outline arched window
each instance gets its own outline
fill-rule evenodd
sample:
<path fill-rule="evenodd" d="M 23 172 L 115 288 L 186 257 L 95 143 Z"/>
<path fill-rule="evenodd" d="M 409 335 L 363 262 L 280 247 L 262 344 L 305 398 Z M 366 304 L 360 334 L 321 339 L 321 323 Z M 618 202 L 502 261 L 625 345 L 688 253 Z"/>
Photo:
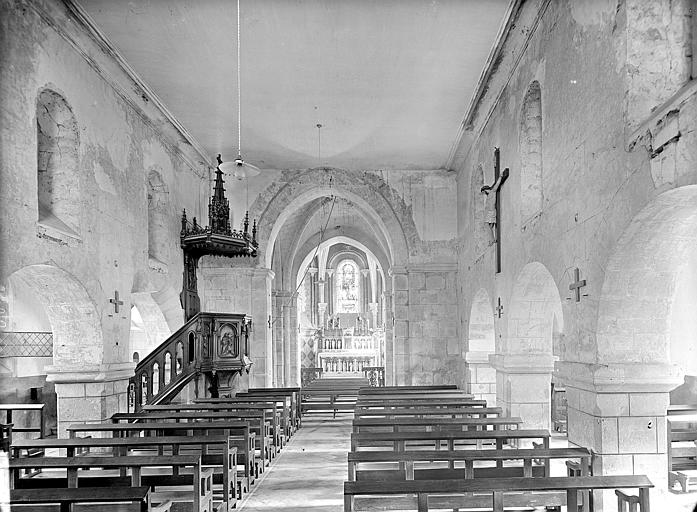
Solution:
<path fill-rule="evenodd" d="M 341 261 L 337 266 L 336 275 L 336 313 L 356 313 L 360 311 L 359 303 L 360 297 L 360 286 L 359 271 L 358 267 L 354 261 L 346 259 Z"/>
<path fill-rule="evenodd" d="M 76 235 L 79 230 L 80 212 L 80 195 L 78 175 L 78 164 L 79 130 L 71 108 L 61 95 L 53 91 L 47 89 L 38 94 L 36 108 L 37 132 L 37 177 L 38 219 L 40 223 L 68 234 Z"/>
<path fill-rule="evenodd" d="M 541 91 L 539 82 L 533 81 L 530 85 L 524 99 L 521 115 L 520 141 L 521 167 L 521 226 L 541 211 L 542 207 L 542 129 Z"/>

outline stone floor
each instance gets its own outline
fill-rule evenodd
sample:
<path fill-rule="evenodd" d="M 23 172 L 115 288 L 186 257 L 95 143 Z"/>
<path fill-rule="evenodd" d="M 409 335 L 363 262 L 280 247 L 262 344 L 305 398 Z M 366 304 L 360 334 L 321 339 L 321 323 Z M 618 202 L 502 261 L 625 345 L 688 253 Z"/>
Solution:
<path fill-rule="evenodd" d="M 347 455 L 349 448 L 352 414 L 339 414 L 335 420 L 330 414 L 303 417 L 303 427 L 294 435 L 278 457 L 267 470 L 252 491 L 239 506 L 246 512 L 267 512 L 273 510 L 323 512 L 343 511 L 343 483 L 347 477 Z"/>
<path fill-rule="evenodd" d="M 318 415 L 304 418 L 303 426 L 292 439 L 254 487 L 252 491 L 238 506 L 245 512 L 268 512 L 273 510 L 323 512 L 343 512 L 343 483 L 347 477 L 347 454 L 349 447 L 352 415 L 344 414 L 334 419 L 329 415 Z M 697 492 L 685 494 L 653 489 L 651 496 L 652 512 L 692 512 L 697 500 Z M 563 475 L 566 471 L 562 460 L 552 466 L 552 476 Z M 551 444 L 554 448 L 567 446 L 565 436 L 555 435 Z M 613 501 L 607 510 L 615 512 L 617 504 Z"/>

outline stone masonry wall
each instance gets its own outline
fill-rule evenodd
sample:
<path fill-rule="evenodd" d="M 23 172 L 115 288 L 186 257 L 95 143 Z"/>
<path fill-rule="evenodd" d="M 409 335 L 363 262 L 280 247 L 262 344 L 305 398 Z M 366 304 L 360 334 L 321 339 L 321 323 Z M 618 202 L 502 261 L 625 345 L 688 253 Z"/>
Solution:
<path fill-rule="evenodd" d="M 128 351 L 130 292 L 154 293 L 169 311 L 170 329 L 176 329 L 183 321 L 181 309 L 173 314 L 167 298 L 181 290 L 182 258 L 178 244 L 180 224 L 178 218 L 183 208 L 200 218 L 207 194 L 207 165 L 203 156 L 181 136 L 152 99 L 125 73 L 97 38 L 58 1 L 0 1 L 1 40 L 0 117 L 0 232 L 3 248 L 0 258 L 0 277 L 4 283 L 12 273 L 20 271 L 33 278 L 33 291 L 42 301 L 54 329 L 54 346 L 60 349 L 48 376 L 55 381 L 59 402 L 59 420 L 101 420 L 122 406 L 131 365 Z M 79 201 L 71 206 L 72 231 L 39 221 L 37 178 L 37 99 L 42 90 L 50 90 L 65 101 L 75 119 L 78 135 L 76 167 L 67 170 L 79 188 Z M 163 260 L 155 269 L 149 265 L 147 176 L 152 171 L 159 173 L 167 192 L 164 203 L 167 217 L 158 258 Z M 118 313 L 109 301 L 117 290 L 123 303 Z M 81 395 L 92 406 L 76 409 L 70 404 Z M 86 382 L 102 381 L 100 390 L 92 389 L 95 385 Z M 63 304 L 80 305 L 60 312 Z M 95 333 L 91 338 L 77 335 L 88 331 Z M 84 325 L 85 329 L 70 327 Z"/>

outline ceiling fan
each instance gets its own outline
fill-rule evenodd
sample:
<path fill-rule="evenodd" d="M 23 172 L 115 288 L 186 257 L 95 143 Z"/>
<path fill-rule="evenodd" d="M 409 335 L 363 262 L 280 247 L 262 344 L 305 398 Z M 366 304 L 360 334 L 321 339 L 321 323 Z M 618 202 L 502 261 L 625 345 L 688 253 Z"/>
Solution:
<path fill-rule="evenodd" d="M 259 175 L 261 171 L 258 167 L 245 161 L 242 157 L 241 146 L 241 72 L 240 43 L 241 39 L 240 34 L 241 23 L 240 22 L 240 0 L 237 0 L 237 90 L 238 152 L 237 158 L 231 162 L 225 162 L 218 165 L 222 171 L 239 179 L 247 178 Z"/>

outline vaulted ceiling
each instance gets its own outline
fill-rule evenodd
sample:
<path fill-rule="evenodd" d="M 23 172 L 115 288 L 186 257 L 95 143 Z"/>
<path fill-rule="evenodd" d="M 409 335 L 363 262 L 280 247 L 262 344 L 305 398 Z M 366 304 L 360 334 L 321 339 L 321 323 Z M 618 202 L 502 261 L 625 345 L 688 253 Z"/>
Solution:
<path fill-rule="evenodd" d="M 434 169 L 443 168 L 508 4 L 507 0 L 241 0 L 242 149 L 245 159 L 261 167 L 281 169 L 314 167 L 319 164 L 351 169 Z M 174 115 L 212 157 L 219 152 L 232 161 L 237 151 L 236 1 L 232 0 L 158 0 L 140 1 L 78 0 L 81 6 Z M 316 124 L 322 123 L 320 145 Z"/>

